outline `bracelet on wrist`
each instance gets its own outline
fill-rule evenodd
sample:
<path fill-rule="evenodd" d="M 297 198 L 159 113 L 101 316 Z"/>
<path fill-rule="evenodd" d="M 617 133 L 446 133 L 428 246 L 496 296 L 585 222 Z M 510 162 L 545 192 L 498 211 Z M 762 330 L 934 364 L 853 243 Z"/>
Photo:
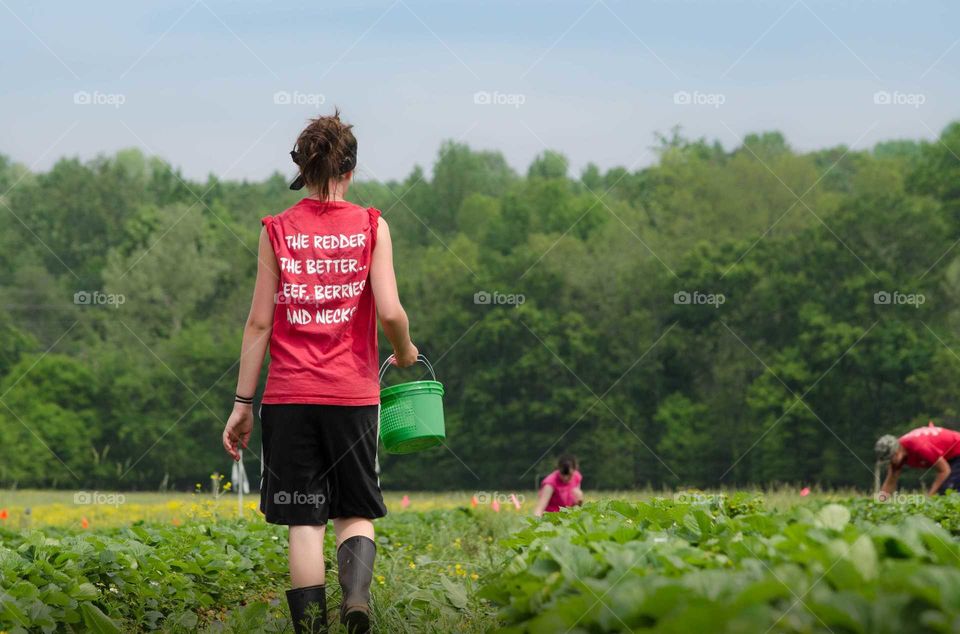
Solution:
<path fill-rule="evenodd" d="M 244 404 L 253 405 L 253 397 L 244 397 L 236 393 L 235 398 L 235 402 Z"/>

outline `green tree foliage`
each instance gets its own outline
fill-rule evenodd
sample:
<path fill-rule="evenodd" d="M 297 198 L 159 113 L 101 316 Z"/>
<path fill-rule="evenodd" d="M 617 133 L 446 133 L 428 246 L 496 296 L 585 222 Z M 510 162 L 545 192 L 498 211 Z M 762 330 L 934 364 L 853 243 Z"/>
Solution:
<path fill-rule="evenodd" d="M 868 486 L 874 438 L 932 419 L 960 423 L 960 341 L 960 246 L 960 122 L 931 142 L 891 141 L 864 152 L 841 147 L 800 154 L 777 131 L 749 135 L 733 150 L 673 132 L 658 139 L 655 164 L 640 169 L 587 167 L 574 179 L 566 156 L 544 151 L 520 177 L 499 154 L 448 141 L 430 171 L 417 167 L 403 182 L 360 181 L 350 190 L 353 201 L 382 209 L 393 236 L 401 296 L 411 317 L 414 339 L 433 361 L 446 390 L 446 446 L 420 455 L 382 457 L 384 486 L 416 488 L 519 489 L 536 484 L 563 451 L 579 454 L 588 487 L 709 486 L 778 482 Z M 278 173 L 262 182 L 189 181 L 164 161 L 131 150 L 86 162 L 64 158 L 48 172 L 35 174 L 0 155 L 0 200 L 9 220 L 0 226 L 0 288 L 6 300 L 0 314 L 0 485 L 186 489 L 229 466 L 218 438 L 232 399 L 241 330 L 251 295 L 260 217 L 283 210 L 298 199 Z M 73 298 L 83 292 L 123 298 L 123 304 L 88 305 Z M 424 369 L 392 370 L 388 382 L 417 379 Z M 251 475 L 259 471 L 256 437 L 246 463 Z"/>
<path fill-rule="evenodd" d="M 94 449 L 102 429 L 98 423 L 96 410 L 99 387 L 95 376 L 80 360 L 58 354 L 25 355 L 0 382 L 0 393 L 4 394 L 3 405 L 0 409 L 0 435 L 4 448 L 4 457 L 0 472 L 9 482 L 43 486 L 82 486 L 95 476 L 97 464 Z"/>

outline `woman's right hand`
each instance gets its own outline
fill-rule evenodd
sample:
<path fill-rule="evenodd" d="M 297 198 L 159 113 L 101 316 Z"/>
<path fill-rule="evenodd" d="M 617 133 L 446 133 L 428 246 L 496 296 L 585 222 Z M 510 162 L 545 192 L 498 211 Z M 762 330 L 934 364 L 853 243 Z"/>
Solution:
<path fill-rule="evenodd" d="M 419 352 L 416 346 L 410 341 L 407 346 L 402 350 L 395 350 L 394 355 L 394 365 L 401 368 L 408 367 L 416 363 L 419 355 Z"/>
<path fill-rule="evenodd" d="M 222 437 L 224 449 L 235 461 L 239 461 L 240 457 L 239 450 L 248 446 L 253 426 L 253 416 L 252 405 L 242 404 L 237 403 L 227 422 Z"/>

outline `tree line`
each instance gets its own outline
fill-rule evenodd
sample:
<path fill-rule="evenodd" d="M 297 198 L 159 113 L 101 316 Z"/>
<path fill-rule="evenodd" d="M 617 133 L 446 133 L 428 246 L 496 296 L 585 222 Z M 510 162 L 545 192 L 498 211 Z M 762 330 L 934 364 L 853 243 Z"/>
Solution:
<path fill-rule="evenodd" d="M 934 141 L 890 141 L 865 150 L 843 147 L 797 152 L 776 132 L 749 135 L 733 150 L 674 132 L 655 139 L 656 162 L 646 168 L 602 170 L 591 164 L 574 176 L 564 155 L 546 150 L 520 175 L 497 153 L 449 141 L 441 147 L 430 173 L 417 166 L 404 181 L 357 181 L 347 197 L 382 210 L 391 227 L 401 296 L 411 318 L 413 339 L 432 361 L 446 390 L 446 446 L 412 456 L 382 456 L 383 484 L 389 488 L 528 489 L 564 451 L 579 456 L 587 487 L 716 487 L 779 482 L 869 487 L 873 440 L 882 433 L 900 433 L 929 419 L 950 425 L 960 413 L 960 343 L 957 336 L 960 267 L 960 123 L 953 123 Z M 129 150 L 87 161 L 66 157 L 39 174 L 0 155 L 0 293 L 0 482 L 2 486 L 188 490 L 215 471 L 230 472 L 218 438 L 233 398 L 241 332 L 252 292 L 260 216 L 277 213 L 299 200 L 280 173 L 260 182 L 189 179 L 163 160 Z M 389 382 L 419 378 L 423 368 L 389 372 Z M 244 460 L 250 474 L 259 472 L 257 439 Z"/>

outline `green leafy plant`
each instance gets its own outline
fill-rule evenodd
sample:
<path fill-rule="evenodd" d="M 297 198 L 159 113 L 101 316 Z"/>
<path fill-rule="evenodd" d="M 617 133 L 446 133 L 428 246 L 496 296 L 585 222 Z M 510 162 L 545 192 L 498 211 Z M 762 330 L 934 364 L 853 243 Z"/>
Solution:
<path fill-rule="evenodd" d="M 290 623 L 282 593 L 288 586 L 285 528 L 262 523 L 213 518 L 181 524 L 137 523 L 127 527 L 92 530 L 52 528 L 22 532 L 0 531 L 0 630 L 13 633 L 66 631 L 103 633 L 148 631 L 289 632 Z M 457 509 L 392 514 L 378 523 L 378 553 L 373 590 L 375 619 L 389 632 L 415 621 L 437 632 L 484 632 L 497 622 L 494 608 L 476 594 L 482 578 L 491 574 L 501 558 L 499 540 L 521 519 L 518 515 Z M 335 581 L 328 584 L 330 620 L 335 623 L 339 592 Z M 329 558 L 328 576 L 336 580 L 335 558 Z M 333 534 L 330 530 L 327 553 L 334 553 Z"/>
<path fill-rule="evenodd" d="M 649 503 L 603 502 L 552 515 L 544 522 L 532 523 L 505 542 L 511 552 L 500 574 L 486 584 L 480 594 L 498 604 L 507 632 L 609 632 L 632 631 L 681 632 L 701 631 L 722 632 L 953 632 L 960 620 L 960 547 L 951 533 L 958 517 L 957 498 L 950 497 L 913 505 L 885 505 L 865 499 L 839 503 L 811 502 L 780 513 L 763 511 L 756 500 L 728 500 L 719 495 L 700 504 L 658 500 Z"/>

